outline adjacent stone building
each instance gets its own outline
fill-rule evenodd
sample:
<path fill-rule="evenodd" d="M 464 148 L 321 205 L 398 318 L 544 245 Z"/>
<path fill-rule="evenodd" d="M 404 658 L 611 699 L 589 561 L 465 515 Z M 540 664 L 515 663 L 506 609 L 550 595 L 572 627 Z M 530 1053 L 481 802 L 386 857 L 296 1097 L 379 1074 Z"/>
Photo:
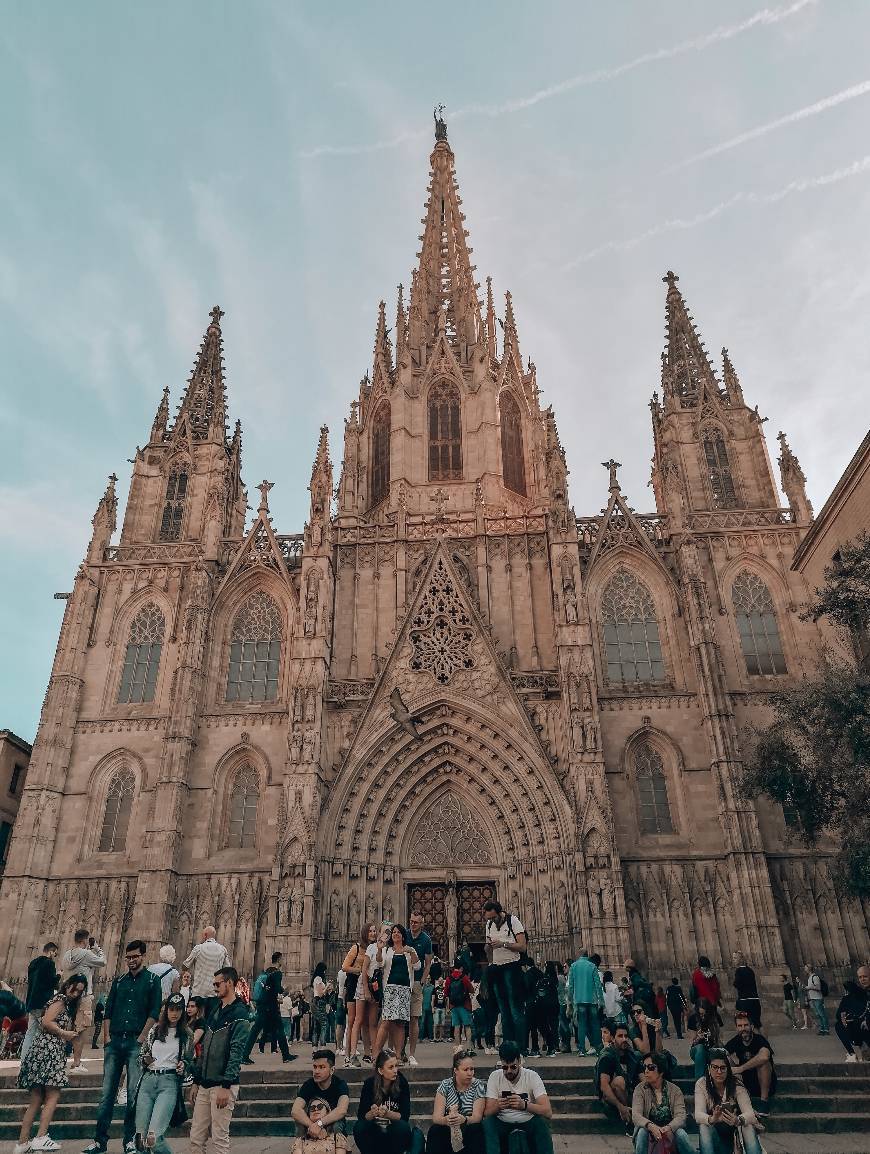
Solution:
<path fill-rule="evenodd" d="M 13 827 L 15 822 L 24 788 L 32 750 L 31 745 L 8 729 L 2 729 L 0 733 L 0 873 L 4 869 Z"/>
<path fill-rule="evenodd" d="M 211 921 L 241 969 L 252 973 L 268 950 L 279 947 L 298 976 L 324 957 L 333 968 L 365 920 L 406 919 L 411 902 L 422 907 L 442 953 L 464 935 L 478 946 L 483 902 L 492 892 L 527 925 L 536 957 L 565 957 L 593 947 L 615 965 L 631 952 L 658 976 L 683 971 L 700 950 L 719 962 L 740 946 L 764 974 L 809 957 L 830 965 L 868 954 L 866 911 L 836 894 L 824 853 L 809 855 L 789 842 L 779 808 L 747 801 L 740 792 L 742 729 L 765 718 L 768 692 L 811 671 L 821 636 L 797 615 L 808 589 L 790 563 L 812 517 L 801 478 L 792 469 L 781 508 L 759 413 L 749 405 L 726 353 L 720 379 L 704 349 L 673 274 L 666 276 L 666 344 L 652 409 L 655 513 L 637 514 L 622 491 L 615 460 L 602 473 L 603 514 L 578 516 L 569 502 L 566 461 L 552 408 L 541 407 L 534 363 L 524 359 L 510 293 L 498 318 L 490 279 L 480 302 L 446 128 L 438 121 L 418 265 L 390 328 L 381 303 L 371 367 L 349 409 L 336 479 L 325 427 L 315 452 L 305 532 L 281 534 L 271 521 L 265 480 L 253 524 L 246 529 L 240 425 L 229 433 L 219 309 L 214 310 L 176 418 L 164 393 L 146 446 L 137 452 L 119 543 L 113 544 L 117 501 L 113 477 L 93 519 L 93 534 L 67 606 L 2 891 L 4 970 L 20 973 L 42 938 L 89 925 L 112 954 L 130 933 L 187 950 L 201 926 Z"/>

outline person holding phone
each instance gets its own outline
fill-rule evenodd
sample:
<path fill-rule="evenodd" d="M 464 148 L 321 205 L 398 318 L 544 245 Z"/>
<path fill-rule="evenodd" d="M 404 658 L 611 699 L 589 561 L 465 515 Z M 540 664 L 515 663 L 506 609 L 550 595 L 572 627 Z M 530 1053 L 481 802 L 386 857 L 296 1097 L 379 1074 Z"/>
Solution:
<path fill-rule="evenodd" d="M 762 1154 L 758 1134 L 764 1129 L 754 1113 L 748 1091 L 734 1073 L 726 1051 L 720 1048 L 710 1050 L 706 1075 L 698 1079 L 695 1085 L 694 1116 L 700 1132 L 700 1154 L 732 1154 L 739 1129 L 744 1154 Z"/>
<path fill-rule="evenodd" d="M 514 1041 L 506 1041 L 498 1048 L 499 1065 L 488 1077 L 484 1115 L 484 1132 L 487 1154 L 496 1154 L 513 1131 L 520 1130 L 524 1135 L 530 1154 L 553 1154 L 553 1141 L 548 1121 L 552 1116 L 552 1107 L 543 1081 L 538 1073 L 524 1067 L 519 1047 Z"/>

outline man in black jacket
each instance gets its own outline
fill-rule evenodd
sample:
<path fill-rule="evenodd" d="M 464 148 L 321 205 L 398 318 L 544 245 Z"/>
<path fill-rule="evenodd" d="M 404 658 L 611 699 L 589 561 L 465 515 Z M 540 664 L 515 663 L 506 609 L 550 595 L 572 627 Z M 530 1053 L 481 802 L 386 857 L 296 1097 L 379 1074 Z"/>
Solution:
<path fill-rule="evenodd" d="M 22 1044 L 20 1056 L 22 1061 L 29 1050 L 38 1029 L 40 1013 L 56 991 L 58 983 L 58 975 L 55 964 L 59 951 L 58 944 L 48 941 L 43 947 L 42 953 L 31 961 L 28 967 L 28 982 L 25 1005 L 28 1016 L 28 1027 Z"/>
<path fill-rule="evenodd" d="M 845 986 L 845 994 L 838 1006 L 835 1023 L 835 1032 L 846 1050 L 845 1062 L 856 1062 L 861 1060 L 862 1047 L 870 1047 L 870 966 L 865 965 L 858 968 L 856 981 L 846 981 Z"/>
<path fill-rule="evenodd" d="M 262 1051 L 262 1040 L 271 1039 L 273 1044 L 277 1041 L 282 1054 L 282 1061 L 286 1063 L 295 1060 L 296 1055 L 291 1055 L 280 1015 L 280 1005 L 283 992 L 282 986 L 283 976 L 280 965 L 283 956 L 281 952 L 274 952 L 271 957 L 271 964 L 266 970 L 266 978 L 256 1005 L 256 1015 L 249 1037 L 246 1051 L 242 1064 L 254 1064 L 250 1054 L 259 1037 Z"/>
<path fill-rule="evenodd" d="M 213 986 L 219 1005 L 206 1020 L 201 1056 L 194 1061 L 191 1069 L 194 1085 L 191 1095 L 193 1107 L 190 1135 L 191 1154 L 205 1154 L 205 1145 L 210 1133 L 215 1150 L 223 1154 L 229 1151 L 229 1125 L 239 1091 L 240 1071 L 248 1040 L 251 1024 L 247 1006 L 236 996 L 237 971 L 233 967 L 225 966 L 215 972 Z"/>

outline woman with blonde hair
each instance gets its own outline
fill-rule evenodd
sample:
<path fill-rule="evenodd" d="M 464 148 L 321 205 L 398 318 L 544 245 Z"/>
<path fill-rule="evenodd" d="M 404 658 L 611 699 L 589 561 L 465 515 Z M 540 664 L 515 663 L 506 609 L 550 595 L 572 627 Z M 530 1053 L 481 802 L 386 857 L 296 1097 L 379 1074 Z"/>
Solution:
<path fill-rule="evenodd" d="M 377 941 L 377 929 L 373 923 L 367 923 L 362 927 L 359 939 L 349 949 L 342 964 L 342 970 L 345 975 L 344 999 L 347 1011 L 347 1019 L 345 1035 L 347 1039 L 345 1065 L 349 1067 L 361 1065 L 356 1053 L 360 1032 L 365 1023 L 367 1033 L 367 1014 L 365 1010 L 365 1004 L 369 999 L 364 985 L 360 986 L 360 979 L 365 963 L 367 949 Z M 368 1047 L 370 1061 L 371 1040 L 364 1035 L 364 1046 Z"/>

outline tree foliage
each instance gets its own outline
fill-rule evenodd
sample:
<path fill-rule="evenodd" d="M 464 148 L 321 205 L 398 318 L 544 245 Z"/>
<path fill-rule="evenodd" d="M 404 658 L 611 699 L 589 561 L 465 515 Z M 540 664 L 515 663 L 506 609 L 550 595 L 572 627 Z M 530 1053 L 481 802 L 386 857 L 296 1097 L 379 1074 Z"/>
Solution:
<path fill-rule="evenodd" d="M 777 694 L 773 700 L 774 720 L 770 726 L 754 734 L 754 747 L 746 765 L 745 786 L 752 796 L 766 795 L 782 805 L 790 826 L 811 847 L 828 835 L 836 848 L 838 880 L 846 891 L 867 897 L 870 890 L 870 669 L 856 668 L 829 654 L 818 676 Z M 866 534 L 840 551 L 840 563 L 825 570 L 826 581 L 806 615 L 816 620 L 823 616 L 855 635 L 870 628 L 870 539 Z"/>

